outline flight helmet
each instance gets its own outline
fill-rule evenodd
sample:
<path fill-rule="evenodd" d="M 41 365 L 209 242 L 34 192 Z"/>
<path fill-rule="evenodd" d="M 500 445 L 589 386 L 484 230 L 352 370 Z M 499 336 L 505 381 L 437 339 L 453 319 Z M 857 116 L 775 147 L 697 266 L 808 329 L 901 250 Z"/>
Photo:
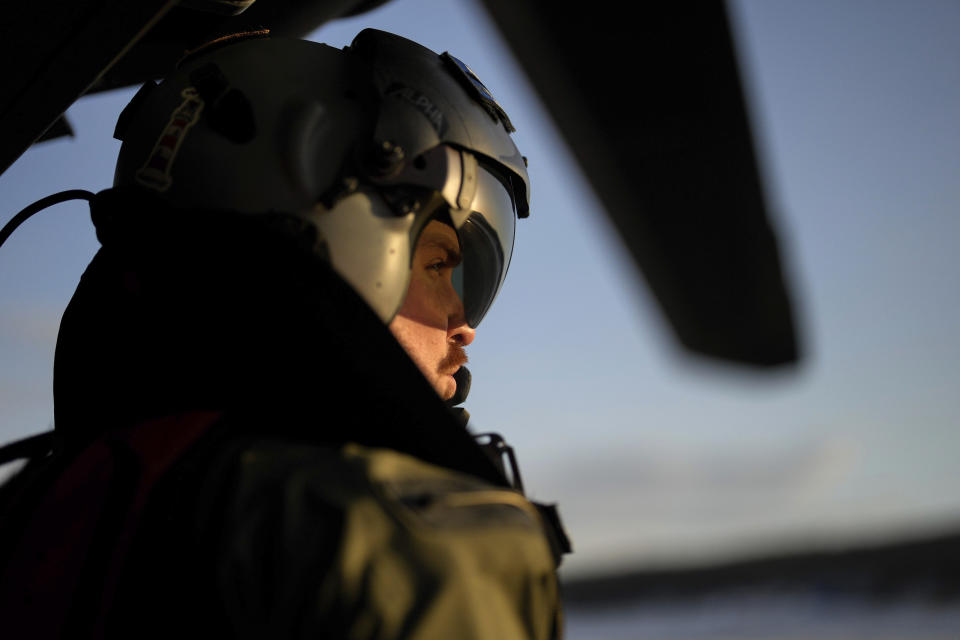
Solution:
<path fill-rule="evenodd" d="M 440 55 L 412 41 L 382 31 L 366 29 L 342 50 L 309 41 L 265 37 L 226 39 L 190 55 L 160 85 L 145 85 L 120 117 L 116 134 L 122 141 L 114 187 L 149 194 L 173 209 L 223 211 L 252 216 L 291 216 L 317 231 L 317 250 L 387 324 L 395 316 L 407 292 L 413 251 L 421 230 L 434 218 L 454 226 L 461 244 L 462 261 L 452 274 L 470 326 L 479 324 L 502 285 L 512 254 L 516 218 L 528 216 L 529 187 L 525 161 L 511 139 L 512 123 L 486 87 L 462 61 L 447 53 Z"/>

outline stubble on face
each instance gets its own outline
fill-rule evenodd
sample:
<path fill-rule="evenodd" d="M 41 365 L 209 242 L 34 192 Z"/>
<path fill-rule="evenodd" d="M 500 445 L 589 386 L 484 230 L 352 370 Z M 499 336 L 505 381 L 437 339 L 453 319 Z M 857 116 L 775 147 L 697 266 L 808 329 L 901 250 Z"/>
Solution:
<path fill-rule="evenodd" d="M 395 337 L 436 392 L 445 400 L 450 398 L 456 393 L 456 381 L 451 377 L 469 360 L 464 347 L 459 344 L 446 342 L 444 333 L 404 316 L 398 315 L 389 327 Z"/>

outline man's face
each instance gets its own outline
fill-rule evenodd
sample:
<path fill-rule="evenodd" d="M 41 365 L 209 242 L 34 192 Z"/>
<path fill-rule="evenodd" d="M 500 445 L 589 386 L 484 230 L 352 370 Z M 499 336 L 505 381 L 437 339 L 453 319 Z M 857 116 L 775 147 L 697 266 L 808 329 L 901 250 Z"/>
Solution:
<path fill-rule="evenodd" d="M 459 239 L 451 226 L 432 220 L 422 232 L 414 253 L 410 285 L 403 305 L 388 327 L 443 400 L 451 398 L 456 390 L 456 382 L 452 376 L 467 360 L 464 348 L 473 341 L 476 332 L 466 324 L 463 305 L 452 284 L 452 270 L 460 261 Z"/>

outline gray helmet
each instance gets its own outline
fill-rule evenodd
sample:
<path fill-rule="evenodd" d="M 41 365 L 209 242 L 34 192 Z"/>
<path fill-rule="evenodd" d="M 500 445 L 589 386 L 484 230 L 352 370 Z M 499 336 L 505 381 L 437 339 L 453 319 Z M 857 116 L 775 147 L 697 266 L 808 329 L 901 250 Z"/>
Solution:
<path fill-rule="evenodd" d="M 117 136 L 123 140 L 114 186 L 148 190 L 174 208 L 224 210 L 247 214 L 286 213 L 306 220 L 317 229 L 332 267 L 361 295 L 385 323 L 391 321 L 402 303 L 409 283 L 412 253 L 420 232 L 430 219 L 440 218 L 458 230 L 463 261 L 453 274 L 470 326 L 477 326 L 500 289 L 509 264 L 514 240 L 515 218 L 527 216 L 529 190 L 525 162 L 509 135 L 514 127 L 486 88 L 465 64 L 447 53 L 439 55 L 415 43 L 389 33 L 367 29 L 343 50 L 303 40 L 261 38 L 240 40 L 193 55 L 159 86 L 143 88 L 120 117 Z"/>

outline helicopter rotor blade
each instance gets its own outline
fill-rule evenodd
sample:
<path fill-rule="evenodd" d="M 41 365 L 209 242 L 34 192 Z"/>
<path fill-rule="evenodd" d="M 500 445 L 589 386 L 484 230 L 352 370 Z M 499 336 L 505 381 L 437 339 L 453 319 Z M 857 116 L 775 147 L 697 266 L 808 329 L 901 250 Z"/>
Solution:
<path fill-rule="evenodd" d="M 661 306 L 681 343 L 693 352 L 725 360 L 761 366 L 795 363 L 800 355 L 793 308 L 784 277 L 776 236 L 767 211 L 727 16 L 722 2 L 622 4 L 613 0 L 567 5 L 521 0 L 483 0 L 487 8 L 561 131 Z"/>

